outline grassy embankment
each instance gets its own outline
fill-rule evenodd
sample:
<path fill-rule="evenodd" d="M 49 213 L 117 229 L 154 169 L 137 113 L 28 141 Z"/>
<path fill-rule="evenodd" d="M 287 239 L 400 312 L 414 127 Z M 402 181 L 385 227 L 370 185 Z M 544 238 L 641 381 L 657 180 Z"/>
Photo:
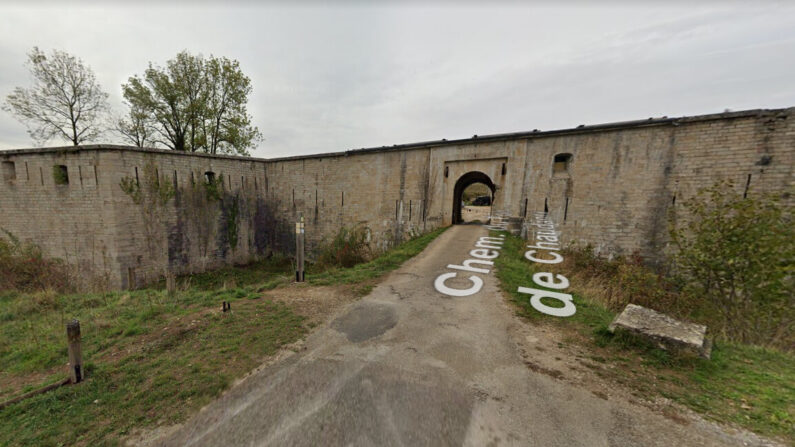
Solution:
<path fill-rule="evenodd" d="M 92 294 L 62 294 L 44 291 L 32 293 L 13 291 L 0 292 L 0 400 L 5 400 L 66 377 L 65 323 L 73 318 L 80 319 L 87 380 L 81 384 L 65 386 L 12 405 L 0 411 L 0 445 L 116 445 L 135 428 L 148 428 L 180 422 L 216 397 L 238 378 L 287 345 L 302 338 L 309 329 L 306 319 L 291 309 L 290 304 L 262 298 L 264 291 L 278 287 L 311 287 L 315 285 L 342 285 L 358 295 L 366 294 L 380 276 L 396 268 L 423 249 L 444 230 L 438 230 L 409 241 L 367 262 L 348 268 L 309 266 L 306 285 L 291 285 L 293 276 L 291 259 L 276 258 L 244 267 L 230 268 L 179 279 L 179 291 L 170 296 L 160 287 L 133 291 Z M 232 313 L 221 313 L 221 301 L 232 302 Z"/>
<path fill-rule="evenodd" d="M 497 275 L 503 288 L 516 304 L 518 313 L 535 324 L 555 325 L 569 333 L 568 341 L 589 347 L 592 354 L 590 364 L 599 376 L 631 388 L 636 396 L 651 400 L 662 396 L 684 405 L 718 422 L 733 423 L 760 434 L 783 437 L 795 444 L 795 357 L 792 353 L 716 340 L 710 360 L 676 356 L 630 336 L 609 334 L 607 327 L 614 317 L 620 301 L 614 292 L 605 294 L 605 290 L 616 289 L 615 281 L 620 281 L 621 293 L 638 293 L 655 300 L 667 300 L 667 304 L 677 307 L 677 314 L 684 314 L 689 307 L 668 290 L 655 290 L 653 275 L 646 275 L 631 266 L 620 271 L 631 273 L 615 275 L 610 279 L 597 275 L 578 275 L 576 257 L 584 254 L 575 252 L 563 253 L 566 263 L 540 268 L 524 258 L 525 244 L 520 238 L 506 234 L 506 242 L 502 255 L 496 259 Z M 518 286 L 533 287 L 532 275 L 536 270 L 563 274 L 572 281 L 565 293 L 572 293 L 577 311 L 571 318 L 558 318 L 539 313 L 529 303 L 529 296 L 517 292 Z M 703 321 L 703 307 L 691 308 L 691 318 Z M 584 262 L 607 262 L 591 258 Z"/>

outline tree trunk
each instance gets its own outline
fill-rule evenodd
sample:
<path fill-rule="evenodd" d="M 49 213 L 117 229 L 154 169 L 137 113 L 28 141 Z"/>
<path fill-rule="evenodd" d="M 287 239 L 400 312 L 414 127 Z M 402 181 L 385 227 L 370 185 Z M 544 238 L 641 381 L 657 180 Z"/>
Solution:
<path fill-rule="evenodd" d="M 69 107 L 71 125 L 72 129 L 72 141 L 74 146 L 78 146 L 78 136 L 76 128 L 76 121 L 74 117 L 74 111 L 72 106 Z"/>

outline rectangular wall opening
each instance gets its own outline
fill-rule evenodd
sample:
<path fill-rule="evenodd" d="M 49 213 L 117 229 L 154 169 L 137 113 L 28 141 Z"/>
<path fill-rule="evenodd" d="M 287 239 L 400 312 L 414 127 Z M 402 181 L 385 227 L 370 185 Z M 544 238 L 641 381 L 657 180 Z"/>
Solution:
<path fill-rule="evenodd" d="M 553 163 L 553 175 L 560 175 L 568 173 L 570 163 L 572 158 L 572 154 L 558 154 L 554 156 Z"/>
<path fill-rule="evenodd" d="M 63 165 L 53 165 L 53 177 L 55 185 L 67 185 L 69 182 L 68 170 L 67 166 Z"/>
<path fill-rule="evenodd" d="M 15 163 L 11 161 L 2 161 L 2 177 L 4 181 L 9 181 L 16 180 L 16 172 Z"/>

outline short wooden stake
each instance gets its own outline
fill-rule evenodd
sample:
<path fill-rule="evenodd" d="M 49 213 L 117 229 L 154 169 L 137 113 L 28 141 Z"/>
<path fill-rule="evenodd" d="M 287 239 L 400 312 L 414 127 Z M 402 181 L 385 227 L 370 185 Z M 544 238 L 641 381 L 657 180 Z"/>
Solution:
<path fill-rule="evenodd" d="M 166 288 L 169 295 L 173 295 L 176 291 L 176 277 L 173 273 L 169 272 L 167 273 L 166 274 Z"/>
<path fill-rule="evenodd" d="M 71 383 L 75 384 L 81 382 L 84 378 L 84 374 L 82 360 L 80 325 L 78 320 L 74 319 L 67 324 L 68 352 L 70 371 L 70 377 Z"/>

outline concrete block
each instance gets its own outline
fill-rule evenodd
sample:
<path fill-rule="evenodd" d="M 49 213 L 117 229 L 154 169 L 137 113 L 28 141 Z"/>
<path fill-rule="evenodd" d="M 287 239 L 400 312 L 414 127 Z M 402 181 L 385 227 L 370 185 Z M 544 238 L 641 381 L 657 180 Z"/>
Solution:
<path fill-rule="evenodd" d="M 662 349 L 673 351 L 685 351 L 693 353 L 705 358 L 709 358 L 711 351 L 711 343 L 706 337 L 706 326 L 677 320 L 665 314 L 633 304 L 628 304 L 625 308 L 613 321 L 608 328 L 611 333 L 617 329 L 621 329 L 652 341 Z"/>

